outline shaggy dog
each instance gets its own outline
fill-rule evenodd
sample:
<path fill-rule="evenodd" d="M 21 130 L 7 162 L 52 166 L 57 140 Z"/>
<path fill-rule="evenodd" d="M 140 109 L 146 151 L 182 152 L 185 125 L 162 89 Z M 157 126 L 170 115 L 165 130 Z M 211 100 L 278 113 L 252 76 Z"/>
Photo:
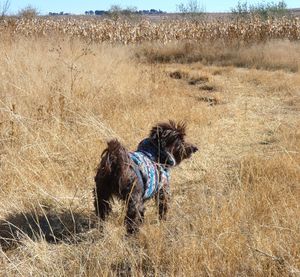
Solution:
<path fill-rule="evenodd" d="M 104 221 L 111 211 L 111 202 L 113 195 L 127 202 L 127 211 L 125 221 L 127 232 L 131 234 L 137 232 L 139 225 L 143 222 L 145 201 L 156 196 L 160 219 L 165 219 L 168 206 L 169 196 L 169 181 L 170 177 L 169 172 L 171 168 L 179 164 L 185 159 L 190 158 L 192 154 L 198 150 L 197 147 L 185 141 L 185 131 L 186 127 L 184 123 L 175 123 L 173 120 L 165 123 L 160 123 L 154 126 L 151 130 L 148 138 L 144 139 L 138 146 L 137 151 L 133 152 L 129 152 L 116 140 L 109 141 L 107 147 L 102 154 L 95 178 L 96 186 L 94 193 L 95 198 L 94 203 L 97 215 Z"/>

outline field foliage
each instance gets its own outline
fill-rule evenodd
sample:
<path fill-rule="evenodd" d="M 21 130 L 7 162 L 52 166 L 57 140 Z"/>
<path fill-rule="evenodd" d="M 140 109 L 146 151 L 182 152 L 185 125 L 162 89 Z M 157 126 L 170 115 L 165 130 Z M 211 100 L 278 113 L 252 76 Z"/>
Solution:
<path fill-rule="evenodd" d="M 279 39 L 300 40 L 300 23 L 299 18 L 291 18 L 287 17 L 277 18 L 270 18 L 267 20 L 263 20 L 258 16 L 253 16 L 249 19 L 215 20 L 210 21 L 206 20 L 187 20 L 183 19 L 173 20 L 163 19 L 157 22 L 145 19 L 137 20 L 118 20 L 80 17 L 66 17 L 62 18 L 48 17 L 43 18 L 39 17 L 24 17 L 7 19 L 0 22 L 0 31 L 8 30 L 13 34 L 21 34 L 27 36 L 45 36 L 55 34 L 60 34 L 83 39 L 88 41 L 97 42 L 104 42 L 125 44 L 158 41 L 156 42 L 166 43 L 172 41 L 184 40 L 201 42 L 206 41 L 213 41 L 220 40 L 228 44 L 234 43 L 238 40 L 241 43 L 252 43 L 263 42 L 272 39 Z"/>
<path fill-rule="evenodd" d="M 298 19 L 285 19 L 262 22 L 205 22 L 183 21 L 153 23 L 144 21 L 138 23 L 74 18 L 55 20 L 48 18 L 6 19 L 0 23 L 0 232 L 0 275 L 8 276 L 300 276 L 300 220 L 299 216 L 300 150 L 300 76 L 298 71 L 300 52 Z M 155 205 L 151 201 L 147 204 L 146 221 L 136 237 L 127 237 L 123 228 L 124 206 L 116 201 L 111 216 L 102 231 L 94 215 L 92 194 L 96 166 L 108 139 L 117 138 L 129 149 L 133 150 L 148 133 L 154 123 L 170 119 L 187 121 L 188 126 L 188 138 L 200 148 L 200 152 L 172 172 L 172 198 L 168 220 L 159 222 Z"/>

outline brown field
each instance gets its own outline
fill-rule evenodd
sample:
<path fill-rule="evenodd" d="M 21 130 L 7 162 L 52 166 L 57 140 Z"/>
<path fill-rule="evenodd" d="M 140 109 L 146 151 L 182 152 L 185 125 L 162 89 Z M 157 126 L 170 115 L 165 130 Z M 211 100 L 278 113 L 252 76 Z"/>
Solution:
<path fill-rule="evenodd" d="M 253 16 L 249 19 L 217 20 L 201 20 L 178 19 L 172 20 L 163 17 L 159 20 L 152 21 L 146 18 L 127 19 L 115 20 L 102 17 L 96 17 L 72 16 L 70 17 L 61 17 L 8 18 L 0 21 L 0 31 L 4 33 L 8 31 L 12 35 L 21 35 L 29 37 L 44 37 L 61 35 L 75 38 L 79 38 L 88 42 L 104 42 L 126 44 L 149 42 L 155 41 L 165 44 L 174 41 L 210 42 L 215 41 L 220 41 L 226 45 L 234 43 L 243 44 L 265 42 L 272 39 L 277 39 L 300 40 L 300 19 L 297 17 L 285 17 L 266 20 L 261 20 L 258 16 Z"/>
<path fill-rule="evenodd" d="M 300 215 L 299 211 L 300 185 L 300 45 L 297 40 L 287 41 L 284 37 L 245 45 L 238 40 L 231 44 L 226 44 L 222 41 L 207 42 L 177 40 L 163 45 L 158 42 L 124 45 L 93 42 L 55 32 L 25 36 L 22 32 L 12 34 L 8 26 L 7 31 L 0 34 L 0 178 L 0 276 L 300 276 Z M 135 149 L 139 141 L 145 137 L 154 123 L 170 119 L 187 121 L 189 139 L 201 149 L 190 161 L 185 162 L 172 172 L 172 199 L 167 221 L 159 222 L 153 200 L 148 202 L 145 223 L 136 237 L 126 237 L 123 225 L 124 207 L 116 201 L 113 212 L 102 233 L 95 223 L 92 193 L 94 185 L 93 179 L 100 155 L 108 139 L 116 137 L 130 149 Z"/>

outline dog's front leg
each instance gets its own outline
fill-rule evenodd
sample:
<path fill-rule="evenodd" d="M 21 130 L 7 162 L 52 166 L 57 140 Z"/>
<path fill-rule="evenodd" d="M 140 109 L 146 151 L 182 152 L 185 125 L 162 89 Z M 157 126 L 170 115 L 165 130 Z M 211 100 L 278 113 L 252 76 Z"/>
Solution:
<path fill-rule="evenodd" d="M 168 208 L 168 203 L 170 199 L 170 195 L 168 189 L 165 187 L 163 187 L 158 191 L 157 196 L 157 202 L 159 213 L 159 219 L 162 220 L 166 220 L 166 216 Z"/>

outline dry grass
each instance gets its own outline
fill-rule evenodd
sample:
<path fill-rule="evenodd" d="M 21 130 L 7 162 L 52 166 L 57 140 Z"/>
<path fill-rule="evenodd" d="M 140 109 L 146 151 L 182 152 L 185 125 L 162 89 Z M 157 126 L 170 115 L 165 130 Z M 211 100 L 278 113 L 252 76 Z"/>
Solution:
<path fill-rule="evenodd" d="M 0 214 L 2 221 L 0 225 L 1 242 L 3 249 L 0 253 L 1 275 L 44 276 L 109 276 L 113 275 L 154 276 L 296 276 L 300 274 L 299 180 L 300 142 L 299 101 L 300 77 L 298 73 L 206 65 L 202 63 L 180 64 L 147 64 L 133 58 L 137 51 L 136 47 L 110 46 L 103 44 L 87 44 L 81 41 L 57 36 L 53 38 L 25 38 L 17 36 L 0 42 Z M 188 137 L 200 147 L 199 154 L 172 172 L 172 204 L 167 222 L 159 222 L 153 203 L 149 202 L 144 226 L 137 237 L 125 238 L 122 222 L 123 207 L 117 202 L 113 213 L 102 234 L 94 223 L 92 200 L 93 179 L 100 154 L 108 138 L 117 137 L 132 150 L 147 133 L 152 124 L 169 118 L 188 121 Z M 297 44 L 282 41 L 279 48 L 271 43 L 261 47 L 277 49 L 274 56 L 267 50 L 261 54 L 268 62 L 285 64 L 287 55 L 283 49 L 299 49 Z M 289 52 L 292 60 L 299 60 L 299 51 Z M 182 78 L 170 78 L 172 72 L 180 72 Z M 238 53 L 253 51 L 257 53 L 254 48 L 240 49 Z M 202 99 L 217 99 L 214 105 Z M 213 87 L 213 90 L 202 90 L 203 86 Z"/>
<path fill-rule="evenodd" d="M 300 46 L 298 42 L 276 40 L 263 43 L 256 43 L 241 47 L 237 41 L 231 45 L 227 45 L 223 42 L 219 41 L 213 42 L 185 42 L 179 41 L 166 44 L 156 43 L 146 43 L 137 49 L 137 57 L 144 61 L 152 63 L 172 63 L 176 62 L 183 63 L 200 62 L 204 64 L 211 65 L 228 66 L 247 67 L 259 69 L 266 69 L 275 70 L 282 69 L 295 72 L 299 70 L 299 59 L 294 58 L 300 56 Z"/>

